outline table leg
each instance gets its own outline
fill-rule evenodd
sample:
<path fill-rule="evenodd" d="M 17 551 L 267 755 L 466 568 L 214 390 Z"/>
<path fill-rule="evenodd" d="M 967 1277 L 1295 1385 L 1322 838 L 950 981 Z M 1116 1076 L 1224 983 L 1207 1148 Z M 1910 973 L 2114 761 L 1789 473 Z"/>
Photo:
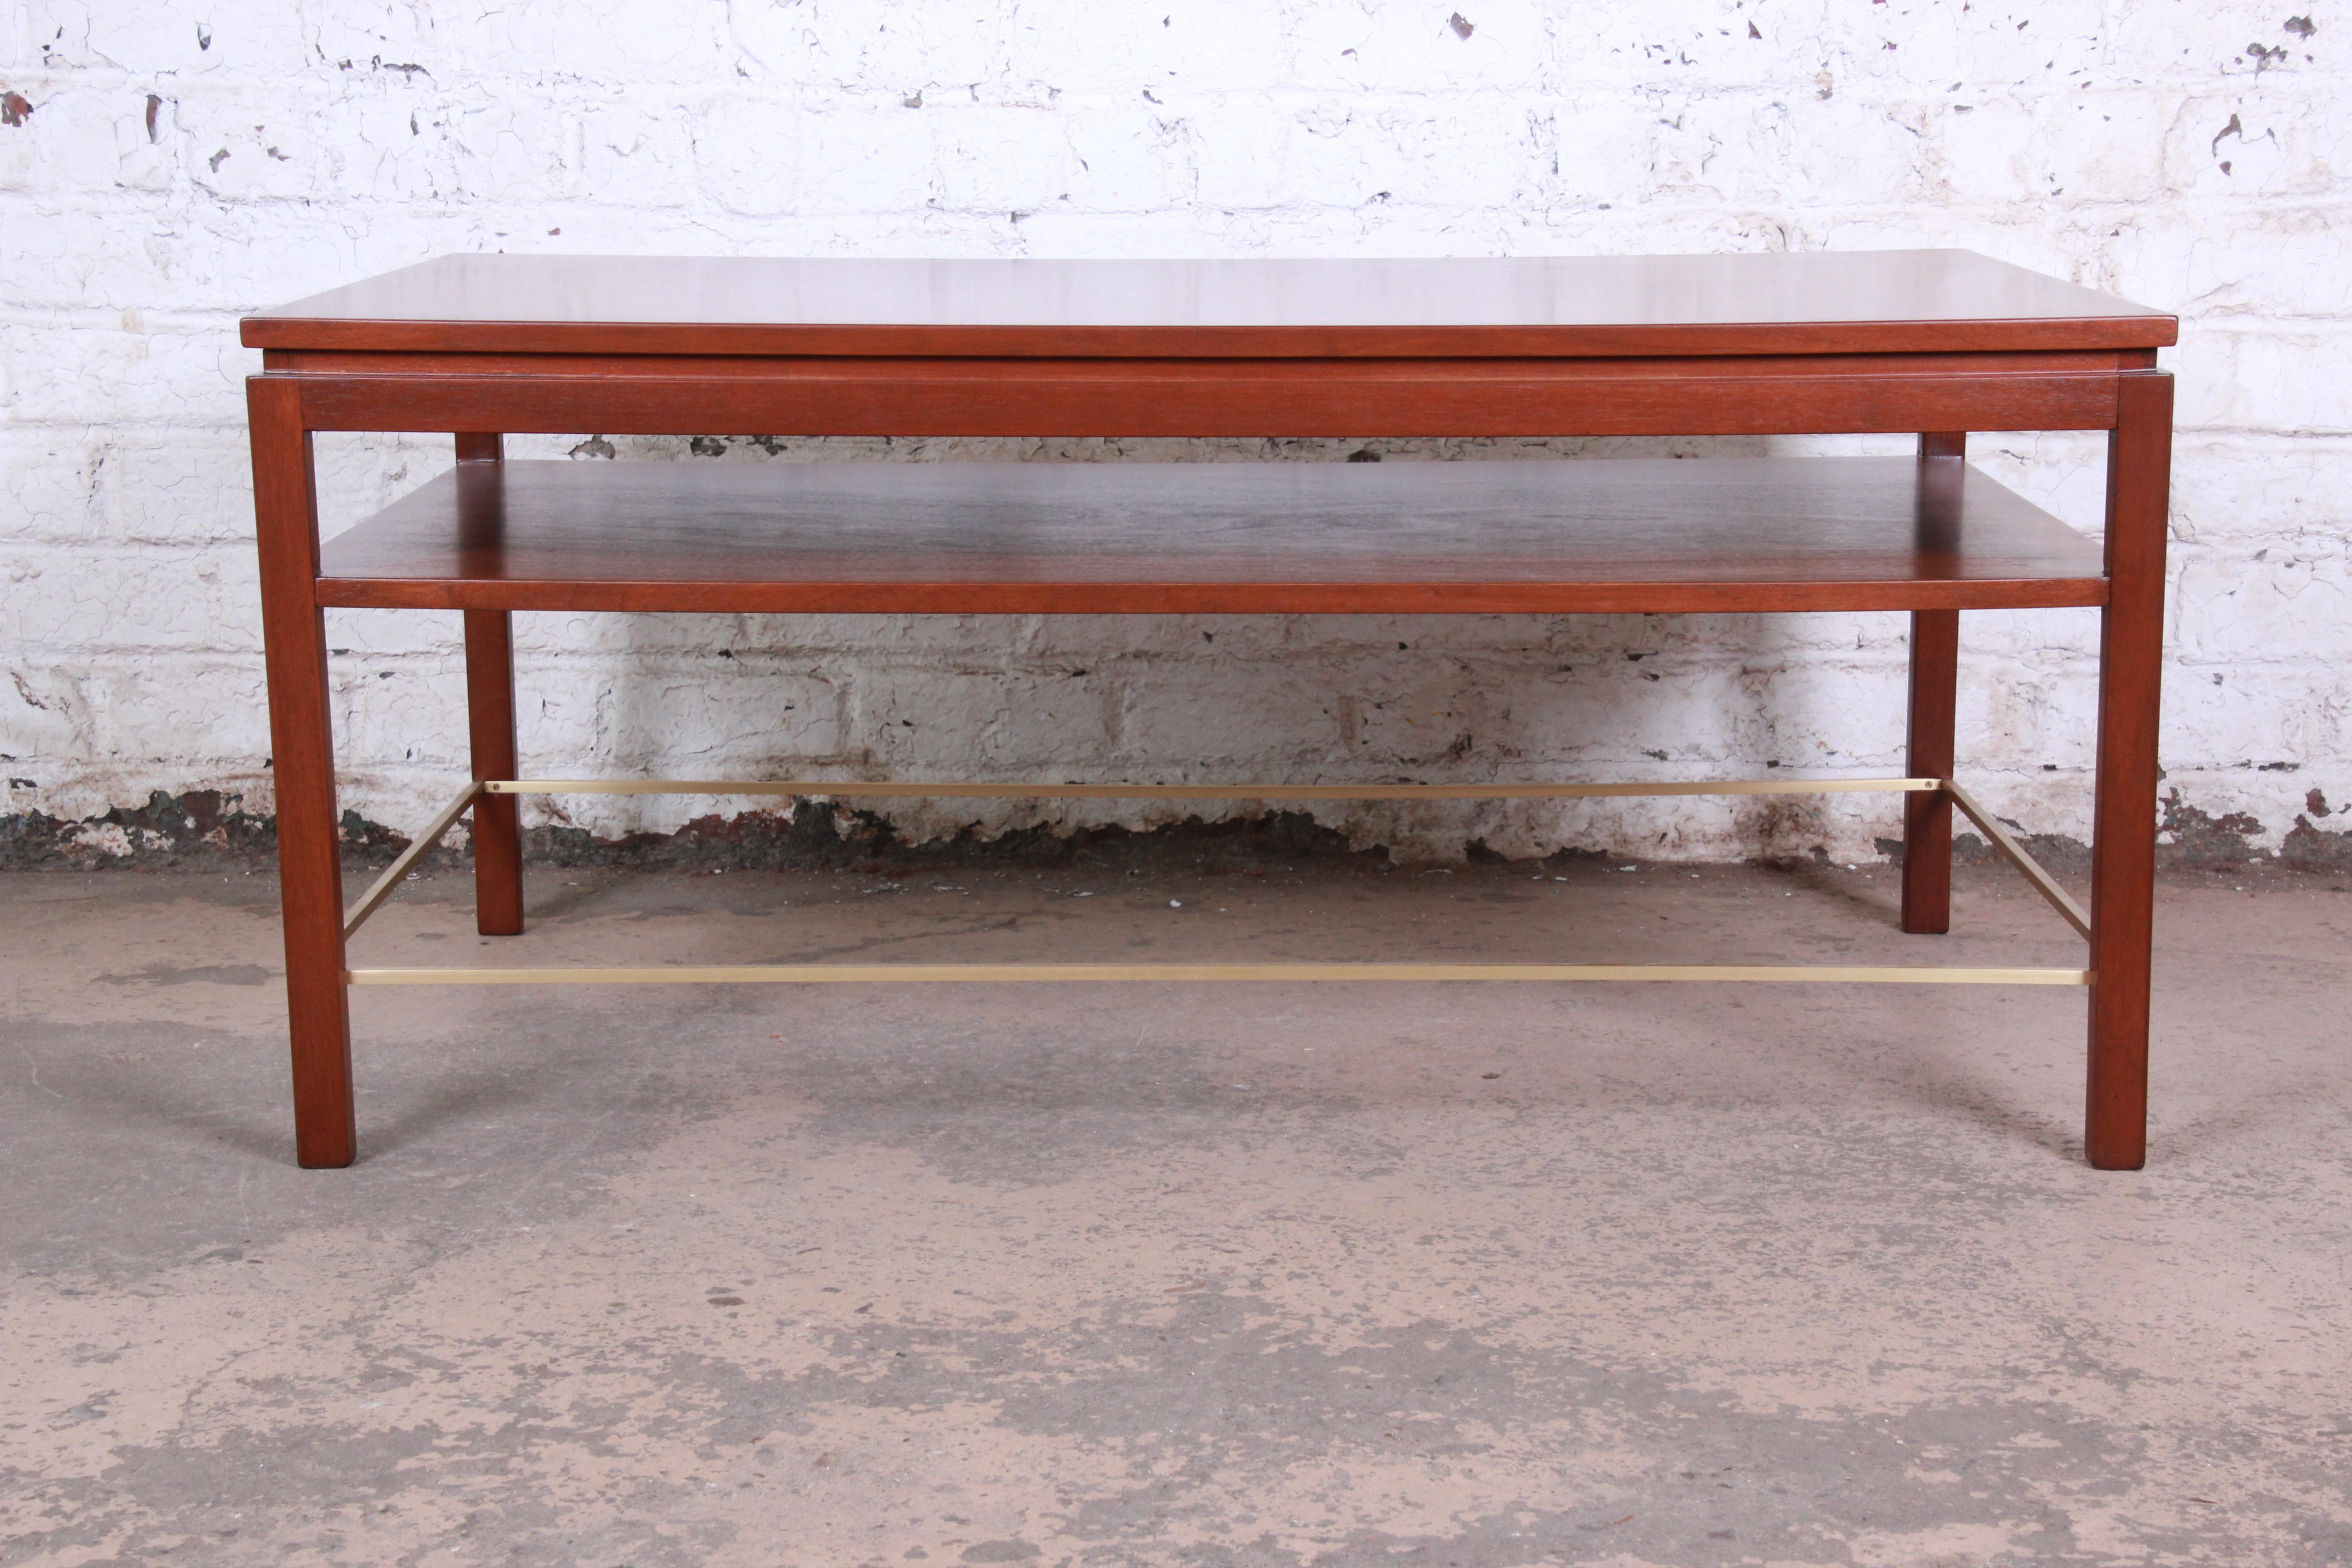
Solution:
<path fill-rule="evenodd" d="M 513 779 L 518 773 L 510 614 L 502 610 L 464 611 L 467 679 L 472 773 L 476 779 Z M 471 807 L 471 836 L 475 860 L 478 931 L 485 935 L 519 935 L 524 928 L 518 801 L 512 795 L 478 795 Z"/>
<path fill-rule="evenodd" d="M 2110 437 L 2105 547 L 2110 601 L 2103 612 L 2091 916 L 2093 984 L 2090 995 L 2085 1148 L 2090 1164 L 2099 1169 L 2137 1169 L 2145 1163 L 2159 702 L 2173 395 L 2171 375 L 2150 371 L 2122 375 L 2117 424 Z"/>
<path fill-rule="evenodd" d="M 471 768 L 474 779 L 513 779 L 519 771 L 512 665 L 511 614 L 503 610 L 468 610 L 463 613 Z M 478 931 L 484 935 L 519 935 L 524 929 L 518 800 L 512 795 L 483 795 L 471 807 L 471 837 L 475 863 Z M 496 433 L 457 433 L 455 438 L 460 468 L 503 461 L 502 437 Z"/>
<path fill-rule="evenodd" d="M 1958 611 L 1920 610 L 1911 615 L 1906 773 L 1913 777 L 1949 778 L 1954 768 Z M 1949 930 L 1953 814 L 1950 801 L 1940 794 L 1916 793 L 1906 795 L 1900 929 L 1914 934 L 1941 934 Z M 1932 458 L 1966 458 L 1966 432 L 1933 432 L 1919 436 L 1923 491 L 1932 484 L 1926 464 Z M 1932 494 L 1924 497 L 1922 525 L 1933 531 L 1944 520 Z"/>
<path fill-rule="evenodd" d="M 342 926 L 342 892 L 329 676 L 321 611 L 317 604 L 318 540 L 311 436 L 303 428 L 300 387 L 263 374 L 247 382 L 270 729 L 298 1163 L 306 1167 L 340 1167 L 355 1158 L 355 1131 Z"/>
<path fill-rule="evenodd" d="M 1958 610 L 1921 610 L 1911 616 L 1908 728 L 1906 773 L 1916 778 L 1949 778 L 1954 765 L 1958 614 Z M 1949 930 L 1952 841 L 1952 806 L 1948 797 L 1936 792 L 1906 794 L 1900 929 L 1910 934 L 1941 934 Z"/>

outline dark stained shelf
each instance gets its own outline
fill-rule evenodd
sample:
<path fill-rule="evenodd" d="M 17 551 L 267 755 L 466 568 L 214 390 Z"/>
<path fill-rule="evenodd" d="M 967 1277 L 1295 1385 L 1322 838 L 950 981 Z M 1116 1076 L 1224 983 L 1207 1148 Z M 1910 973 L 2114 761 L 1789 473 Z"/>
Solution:
<path fill-rule="evenodd" d="M 1969 251 L 1918 250 L 1640 257 L 1324 259 L 799 258 L 467 255 L 443 257 L 258 313 L 241 323 L 246 346 L 285 351 L 729 355 L 1254 356 L 1603 356 L 2148 350 L 2177 342 L 2177 318 Z"/>
<path fill-rule="evenodd" d="M 1213 464 L 1002 464 L 525 461 L 462 464 L 324 545 L 320 602 L 338 605 L 573 610 L 932 613 L 1541 613 L 2031 607 L 2105 603 L 2098 548 L 2048 514 L 1956 458 Z"/>

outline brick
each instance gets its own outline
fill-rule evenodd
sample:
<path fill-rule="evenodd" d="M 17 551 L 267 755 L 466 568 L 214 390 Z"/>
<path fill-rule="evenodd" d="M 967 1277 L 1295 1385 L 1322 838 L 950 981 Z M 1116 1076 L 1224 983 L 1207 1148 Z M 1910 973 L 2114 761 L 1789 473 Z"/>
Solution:
<path fill-rule="evenodd" d="M 11 376 L 0 397 L 16 422 L 44 426 L 83 426 L 142 420 L 167 426 L 243 425 L 243 387 L 227 367 L 241 356 L 231 331 L 152 331 L 140 321 L 117 319 L 103 325 L 0 325 L 0 352 L 11 363 Z"/>
<path fill-rule="evenodd" d="M 2352 659 L 2352 563 L 2339 529 L 2314 527 L 2251 549 L 2244 546 L 2192 549 L 2178 565 L 2175 656 L 2184 666 L 2242 669 L 2259 664 L 2300 667 L 2313 660 L 2338 667 Z"/>
<path fill-rule="evenodd" d="M 2286 30 L 2283 24 L 2295 10 L 2256 0 L 2120 0 L 2110 9 L 2103 62 L 2108 70 L 2146 78 L 2179 81 L 2242 78 L 2251 83 L 2295 82 L 2315 75 L 2342 75 L 2341 65 L 2317 46 Z M 2248 52 L 2252 46 L 2284 50 L 2284 58 L 2257 61 Z"/>
<path fill-rule="evenodd" d="M 104 536 L 116 543 L 212 548 L 217 560 L 244 560 L 252 555 L 254 536 L 249 453 L 239 433 L 192 431 L 163 445 L 135 432 L 112 433 L 98 451 L 93 483 Z"/>
<path fill-rule="evenodd" d="M 1549 165 L 1548 132 L 1519 106 L 1497 102 L 1445 111 L 1415 98 L 1320 100 L 1285 114 L 1270 105 L 1220 114 L 1213 124 L 1195 117 L 1201 200 L 1214 204 L 1263 207 L 1303 200 L 1354 208 L 1387 202 L 1432 202 L 1450 205 L 1507 202 L 1526 197 L 1538 171 Z"/>
<path fill-rule="evenodd" d="M 1076 168 L 1066 180 L 1067 195 L 1085 211 L 1147 214 L 1189 201 L 1192 195 L 1197 134 L 1192 122 L 1181 112 L 1139 116 L 1130 106 L 1080 103 L 1063 112 L 1066 133 Z"/>
<path fill-rule="evenodd" d="M 1350 89 L 1467 96 L 1495 92 L 1522 93 L 1540 84 L 1548 64 L 1549 29 L 1541 7 L 1519 0 L 1451 8 L 1412 5 L 1302 8 L 1293 32 L 1286 81 Z M 1470 36 L 1463 37 L 1450 23 L 1454 15 L 1471 23 Z M 1591 24 L 1579 17 L 1579 32 Z"/>
<path fill-rule="evenodd" d="M 1108 748 L 1111 698 L 1105 678 L 1022 671 L 869 668 L 857 671 L 840 750 L 902 773 L 942 773 L 953 777 L 975 767 L 988 772 L 1084 766 L 1087 759 L 1100 758 Z"/>
<path fill-rule="evenodd" d="M 363 662 L 420 657 L 438 662 L 457 661 L 463 654 L 462 613 L 441 610 L 382 611 L 331 607 L 324 613 L 325 636 L 331 659 L 351 658 Z M 535 616 L 517 616 L 518 630 L 529 625 Z"/>
<path fill-rule="evenodd" d="M 217 773 L 224 765 L 248 771 L 269 752 L 266 690 L 258 648 L 245 657 L 196 653 L 168 660 L 142 659 L 113 653 L 92 661 L 85 680 L 92 732 L 87 761 L 107 763 L 141 763 L 161 767 L 185 766 L 199 780 Z"/>
<path fill-rule="evenodd" d="M 57 552 L 20 547 L 0 550 L 0 574 L 9 584 L 5 605 L 0 605 L 0 642 L 37 658 L 69 660 L 76 647 L 92 642 L 116 648 L 200 650 L 259 646 L 259 618 L 255 562 L 247 554 L 154 549 Z"/>
<path fill-rule="evenodd" d="M 801 211 L 803 184 L 799 163 L 800 118 L 789 104 L 732 94 L 704 105 L 697 114 L 693 145 L 698 193 L 707 203 L 725 212 L 759 216 Z"/>
<path fill-rule="evenodd" d="M 940 204 L 950 208 L 1034 212 L 1051 205 L 1068 189 L 1078 168 L 1062 116 L 1044 99 L 1024 101 L 957 105 L 919 111 L 937 148 L 931 184 Z"/>
<path fill-rule="evenodd" d="M 2313 83 L 2267 83 L 2250 81 L 2242 91 L 2198 94 L 2182 100 L 2172 114 L 2163 153 L 2167 190 L 2186 196 L 2213 198 L 2328 198 L 2340 195 L 2346 170 L 2352 167 L 2352 130 L 2332 108 L 2342 89 Z"/>
<path fill-rule="evenodd" d="M 908 7 L 879 0 L 853 0 L 818 9 L 788 5 L 749 5 L 730 14 L 731 34 L 765 71 L 785 82 L 845 95 L 869 91 L 903 95 L 934 83 L 962 93 L 976 84 L 994 86 L 1004 79 L 1006 37 L 1013 28 L 1014 8 L 1007 0 L 987 0 L 963 6 Z"/>
<path fill-rule="evenodd" d="M 725 661 L 735 667 L 715 679 L 709 658 L 688 663 L 638 660 L 635 667 L 614 671 L 603 694 L 603 727 L 614 749 L 615 763 L 695 773 L 767 763 L 780 759 L 826 759 L 844 750 L 839 693 L 830 681 L 772 667 L 764 661 Z"/>
<path fill-rule="evenodd" d="M 626 0 L 567 0 L 562 4 L 526 4 L 470 12 L 428 7 L 430 30 L 418 36 L 399 59 L 424 62 L 437 78 L 485 76 L 495 79 L 684 82 L 709 79 L 733 57 L 725 13 L 718 11 L 675 12 Z"/>
<path fill-rule="evenodd" d="M 2188 545 L 2231 543 L 2247 550 L 2294 541 L 2315 531 L 2343 537 L 2352 530 L 2352 441 L 2225 436 L 2177 437 L 2174 497 L 2176 552 Z"/>
<path fill-rule="evenodd" d="M 2036 83 L 2025 88 L 1979 95 L 1944 105 L 1935 118 L 1940 146 L 1939 173 L 1946 198 L 1967 202 L 2039 202 L 2061 197 L 2079 202 L 2140 202 L 2158 195 L 2163 173 L 2150 153 L 2167 133 L 2167 118 L 2158 103 L 2140 91 L 2070 91 L 2053 95 Z"/>
<path fill-rule="evenodd" d="M 624 99 L 583 104 L 579 120 L 581 190 L 632 222 L 648 209 L 678 208 L 693 203 L 696 197 L 694 117 L 671 110 L 667 112 Z M 569 226 L 577 231 L 577 217 Z"/>
<path fill-rule="evenodd" d="M 111 0 L 105 6 L 35 5 L 29 20 L 52 52 L 85 70 L 113 68 L 132 76 L 157 75 L 173 79 L 263 76 L 300 71 L 310 63 L 303 39 L 302 18 L 290 8 L 264 7 L 199 21 L 185 7 L 160 0 Z"/>
<path fill-rule="evenodd" d="M 2352 334 L 2340 323 L 2296 329 L 2205 323 L 2194 331 L 2185 331 L 2173 362 L 2178 380 L 2176 419 L 2183 430 L 2269 431 L 2308 436 L 2352 436 L 2352 380 L 2334 372 L 2352 347 Z"/>
<path fill-rule="evenodd" d="M 2166 689 L 2164 727 L 2167 756 L 2181 758 L 2189 768 L 2274 767 L 2279 773 L 2344 767 L 2348 761 L 2344 737 L 2352 720 L 2352 688 L 2341 668 L 2265 662 L 2260 665 L 2182 669 Z"/>
<path fill-rule="evenodd" d="M 1118 747 L 1110 765 L 1147 777 L 1174 780 L 1201 775 L 1200 770 L 1273 770 L 1293 776 L 1320 758 L 1339 758 L 1344 746 L 1343 694 L 1318 670 L 1291 663 L 1233 665 L 1189 661 L 1154 664 L 1126 678 L 1118 695 Z"/>
<path fill-rule="evenodd" d="M 85 431 L 53 430 L 0 430 L 0 496 L 5 500 L 5 514 L 0 514 L 0 540 L 9 544 L 65 545 L 85 543 L 101 536 L 107 527 L 100 498 L 100 477 L 109 455 L 101 443 L 90 440 Z"/>
<path fill-rule="evenodd" d="M 2340 201 L 2269 209 L 2257 225 L 2228 211 L 2166 211 L 2160 222 L 2135 213 L 2109 247 L 2117 258 L 2113 276 L 2099 282 L 2132 299 L 2180 311 L 2200 323 L 2236 318 L 2339 321 L 2352 315 L 2352 275 L 2344 237 L 2352 212 Z"/>
<path fill-rule="evenodd" d="M 340 766 L 358 776 L 383 767 L 431 767 L 462 779 L 468 768 L 463 667 L 454 659 L 380 657 L 364 660 L 349 658 L 331 660 L 333 714 Z M 445 798 L 454 783 L 440 792 Z"/>
<path fill-rule="evenodd" d="M 1490 751 L 1496 743 L 1496 717 L 1486 694 L 1445 660 L 1374 669 L 1351 668 L 1343 676 L 1350 747 L 1358 761 L 1379 770 L 1460 762 L 1484 744 Z"/>
<path fill-rule="evenodd" d="M 1290 50 L 1299 18 L 1283 7 L 1223 0 L 1178 7 L 1098 6 L 1083 0 L 1024 1 L 1010 8 L 1001 31 L 1003 68 L 1006 79 L 1097 92 L 1142 106 L 1145 89 L 1161 97 L 1205 92 L 1234 93 L 1275 89 L 1295 83 Z M 953 81 L 933 58 L 929 79 Z"/>
<path fill-rule="evenodd" d="M 32 776 L 37 785 L 53 782 L 54 773 L 89 759 L 98 742 L 98 728 L 91 712 L 88 668 L 68 669 L 54 662 L 12 658 L 0 682 L 0 758 L 14 777 Z"/>
<path fill-rule="evenodd" d="M 84 193 L 112 190 L 120 166 L 118 127 L 125 118 L 143 110 L 144 99 L 123 85 L 72 82 L 54 78 L 13 79 L 9 88 L 32 106 L 20 125 L 0 127 L 0 191 Z"/>

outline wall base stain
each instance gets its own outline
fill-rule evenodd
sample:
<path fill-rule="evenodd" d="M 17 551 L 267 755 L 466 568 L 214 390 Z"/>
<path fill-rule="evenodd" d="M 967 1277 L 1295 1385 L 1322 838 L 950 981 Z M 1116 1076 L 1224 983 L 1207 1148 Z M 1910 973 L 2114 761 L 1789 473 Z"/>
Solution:
<path fill-rule="evenodd" d="M 883 815 L 850 808 L 701 816 L 670 833 L 637 832 L 609 838 L 575 826 L 539 826 L 523 833 L 526 862 L 541 866 L 709 870 L 854 869 L 866 871 L 1010 866 L 1168 867 L 1234 870 L 1281 866 L 1400 863 L 1387 845 L 1360 843 L 1303 813 L 1276 812 L 1210 821 L 1196 817 L 1142 830 L 1116 826 L 1066 829 L 1039 825 L 992 835 L 971 829 L 920 841 L 908 839 Z M 238 794 L 203 789 L 180 795 L 152 791 L 146 805 L 74 820 L 33 811 L 0 816 L 0 870 L 167 870 L 210 863 L 265 869 L 275 864 L 275 818 L 246 810 Z M 2260 847 L 2260 823 L 2244 813 L 2213 816 L 2180 801 L 2176 791 L 2163 802 L 2158 861 L 2167 869 L 2212 869 L 2267 865 L 2328 874 L 2352 870 L 2352 831 L 2329 832 L 2301 815 L 2275 853 Z M 409 846 L 407 835 L 348 809 L 341 820 L 346 864 L 380 868 Z M 2020 833 L 2026 850 L 2058 874 L 2088 875 L 2091 847 L 2071 835 Z M 1538 858 L 1498 852 L 1481 837 L 1465 846 L 1467 863 L 1548 865 L 1627 858 L 1599 848 L 1568 846 Z M 1831 860 L 1829 850 L 1816 844 L 1797 854 L 1781 849 L 1720 862 L 1782 866 Z M 1972 867 L 1994 864 L 2000 857 L 1980 836 L 1963 831 L 1954 835 L 1955 860 Z M 455 837 L 425 862 L 438 868 L 469 863 L 470 849 Z M 1881 837 L 1874 846 L 1885 862 L 1902 864 L 1902 840 Z"/>

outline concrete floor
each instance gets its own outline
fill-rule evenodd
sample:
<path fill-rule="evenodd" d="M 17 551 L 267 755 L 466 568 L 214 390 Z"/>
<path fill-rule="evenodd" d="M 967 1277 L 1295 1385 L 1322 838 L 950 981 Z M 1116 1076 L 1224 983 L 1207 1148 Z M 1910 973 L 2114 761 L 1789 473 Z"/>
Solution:
<path fill-rule="evenodd" d="M 723 1565 L 1005 1563 L 1129 1564 L 2323 1564 L 2352 1560 L 2351 896 L 2322 878 L 2175 879 L 2161 902 L 2156 1117 L 2149 1170 L 2099 1174 L 2079 1160 L 2080 992 L 1822 986 L 588 987 L 356 992 L 362 1163 L 341 1173 L 290 1166 L 273 911 L 266 877 L 28 874 L 3 881 L 6 1073 L 0 1086 L 0 1563 Z M 2080 949 L 2012 878 L 1965 874 L 1956 937 L 1895 936 L 1888 872 L 1481 866 L 1445 873 L 978 869 L 914 875 L 533 873 L 534 934 L 495 944 L 472 936 L 461 877 L 426 876 L 363 933 L 358 962 L 1211 955 L 1604 957 L 2069 963 Z"/>

